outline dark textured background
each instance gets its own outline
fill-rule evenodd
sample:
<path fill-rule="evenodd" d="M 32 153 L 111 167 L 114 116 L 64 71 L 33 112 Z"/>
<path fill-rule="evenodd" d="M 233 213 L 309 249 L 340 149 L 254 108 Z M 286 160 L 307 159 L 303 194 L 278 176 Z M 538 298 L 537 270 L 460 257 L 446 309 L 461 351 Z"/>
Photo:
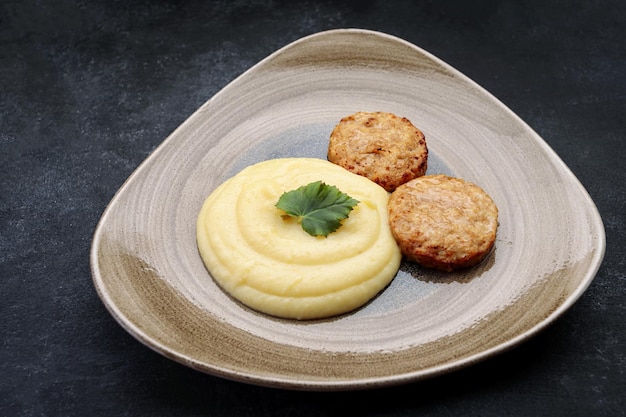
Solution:
<path fill-rule="evenodd" d="M 406 416 L 622 416 L 626 415 L 625 227 L 626 37 L 626 3 L 619 0 L 585 1 L 335 1 L 106 1 L 13 1 L 1 0 L 0 13 L 0 416 L 325 416 L 329 415 Z M 248 68 L 278 48 L 311 33 L 342 26 L 380 30 L 408 40 L 451 64 L 498 97 L 540 134 L 580 178 L 599 208 L 607 231 L 607 254 L 594 282 L 572 309 L 539 336 L 500 356 L 452 374 L 404 386 L 363 392 L 319 393 L 285 391 L 245 385 L 198 373 L 152 352 L 127 334 L 108 314 L 91 284 L 88 253 L 94 228 L 104 208 L 124 180 L 159 143 L 207 99 Z"/>

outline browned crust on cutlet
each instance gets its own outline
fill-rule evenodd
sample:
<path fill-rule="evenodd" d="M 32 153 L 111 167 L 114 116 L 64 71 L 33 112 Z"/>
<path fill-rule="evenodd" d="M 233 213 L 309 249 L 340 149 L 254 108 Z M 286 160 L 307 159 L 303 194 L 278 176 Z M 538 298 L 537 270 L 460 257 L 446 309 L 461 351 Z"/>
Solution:
<path fill-rule="evenodd" d="M 483 259 L 491 250 L 495 242 L 498 223 L 498 210 L 494 202 L 486 192 L 476 185 L 461 179 L 439 174 L 423 176 L 408 182 L 398 188 L 391 194 L 388 207 L 391 230 L 405 258 L 427 267 L 448 271 L 475 265 Z"/>
<path fill-rule="evenodd" d="M 424 134 L 406 118 L 385 112 L 358 112 L 344 118 L 339 122 L 331 133 L 327 156 L 329 161 L 341 166 L 352 172 L 366 177 L 380 185 L 390 192 L 394 191 L 399 185 L 425 174 L 427 167 L 428 151 Z"/>

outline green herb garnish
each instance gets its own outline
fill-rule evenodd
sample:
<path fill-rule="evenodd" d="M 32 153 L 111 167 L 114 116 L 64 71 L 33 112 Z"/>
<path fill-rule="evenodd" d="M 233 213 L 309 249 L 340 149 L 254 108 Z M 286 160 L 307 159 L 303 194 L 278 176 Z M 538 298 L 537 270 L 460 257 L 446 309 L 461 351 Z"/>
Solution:
<path fill-rule="evenodd" d="M 313 236 L 326 236 L 340 228 L 342 220 L 348 217 L 351 210 L 360 202 L 341 192 L 337 187 L 325 184 L 321 181 L 317 181 L 294 190 L 283 193 L 276 204 L 276 207 L 282 210 L 287 214 L 282 217 L 295 217 L 306 232 Z"/>

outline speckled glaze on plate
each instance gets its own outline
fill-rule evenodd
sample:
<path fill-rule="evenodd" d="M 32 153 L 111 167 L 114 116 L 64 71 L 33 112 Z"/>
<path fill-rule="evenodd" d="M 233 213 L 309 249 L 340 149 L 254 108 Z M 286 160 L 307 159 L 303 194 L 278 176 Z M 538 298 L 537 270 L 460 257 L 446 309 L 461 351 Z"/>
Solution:
<path fill-rule="evenodd" d="M 91 253 L 93 281 L 100 297 L 114 318 L 139 341 L 165 356 L 203 372 L 243 382 L 290 389 L 315 390 L 363 389 L 408 382 L 444 373 L 480 361 L 524 341 L 554 321 L 578 299 L 591 282 L 605 254 L 604 229 L 596 207 L 578 180 L 541 138 L 503 104 L 458 71 L 412 44 L 382 33 L 353 29 L 319 32 L 284 47 L 251 68 L 208 101 L 166 139 L 128 179 L 105 210 L 94 235 Z M 447 173 L 476 183 L 489 193 L 500 209 L 500 223 L 495 248 L 484 262 L 471 269 L 452 273 L 434 272 L 405 263 L 390 286 L 360 310 L 333 319 L 301 322 L 278 319 L 254 312 L 230 298 L 219 289 L 202 263 L 195 242 L 195 219 L 204 200 L 217 185 L 249 164 L 276 157 L 325 157 L 330 132 L 341 117 L 359 111 L 390 111 L 408 118 L 426 134 L 430 153 L 428 173 Z"/>

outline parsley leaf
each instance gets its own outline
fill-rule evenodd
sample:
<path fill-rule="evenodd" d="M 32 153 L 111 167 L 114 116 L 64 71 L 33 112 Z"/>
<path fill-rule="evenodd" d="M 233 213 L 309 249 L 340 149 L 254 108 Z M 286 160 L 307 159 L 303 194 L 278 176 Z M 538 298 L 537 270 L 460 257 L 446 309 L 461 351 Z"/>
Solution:
<path fill-rule="evenodd" d="M 295 217 L 307 233 L 313 236 L 326 236 L 340 228 L 342 219 L 348 218 L 350 211 L 360 202 L 343 193 L 337 187 L 325 184 L 321 181 L 317 181 L 290 191 L 283 193 L 275 206 L 287 213 L 287 217 Z"/>

